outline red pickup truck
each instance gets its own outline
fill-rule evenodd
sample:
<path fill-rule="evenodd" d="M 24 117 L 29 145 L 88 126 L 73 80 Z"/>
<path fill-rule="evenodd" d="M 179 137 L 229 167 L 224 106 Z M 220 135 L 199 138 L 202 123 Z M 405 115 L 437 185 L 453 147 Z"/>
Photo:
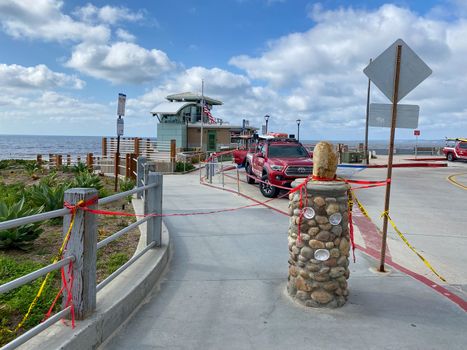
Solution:
<path fill-rule="evenodd" d="M 460 159 L 467 160 L 467 139 L 461 138 L 458 138 L 454 139 L 446 139 L 446 143 L 450 142 L 451 144 L 446 144 L 448 145 L 442 149 L 444 150 L 442 150 L 446 157 L 448 161 L 454 161 L 458 159 Z"/>
<path fill-rule="evenodd" d="M 261 141 L 253 152 L 248 152 L 245 163 L 245 169 L 248 183 L 255 183 L 257 179 L 261 180 L 259 187 L 261 192 L 265 197 L 274 198 L 279 194 L 280 188 L 275 186 L 289 187 L 295 179 L 309 176 L 312 172 L 313 163 L 312 156 L 302 144 L 295 139 L 278 138 Z"/>

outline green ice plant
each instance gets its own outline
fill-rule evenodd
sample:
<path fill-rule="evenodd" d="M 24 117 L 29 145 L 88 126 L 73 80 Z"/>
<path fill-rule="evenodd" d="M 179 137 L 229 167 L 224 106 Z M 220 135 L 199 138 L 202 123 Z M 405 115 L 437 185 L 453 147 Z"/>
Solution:
<path fill-rule="evenodd" d="M 14 248 L 21 249 L 25 249 L 29 248 L 34 240 L 39 237 L 44 230 L 40 228 L 41 223 L 32 223 L 17 227 L 0 231 L 0 249 L 10 249 Z M 4 201 L 0 201 L 0 222 L 11 220 L 26 216 L 34 215 L 43 211 L 43 207 L 33 208 L 25 208 L 25 201 L 24 197 L 19 201 L 12 205 L 7 205 Z"/>
<path fill-rule="evenodd" d="M 72 172 L 77 174 L 84 173 L 89 173 L 89 169 L 85 163 L 79 162 L 71 168 Z"/>
<path fill-rule="evenodd" d="M 64 192 L 71 186 L 68 184 L 55 184 L 54 187 L 42 182 L 26 189 L 26 197 L 28 201 L 31 205 L 36 207 L 43 206 L 46 211 L 50 211 L 58 209 L 63 208 Z"/>
<path fill-rule="evenodd" d="M 121 181 L 120 180 L 119 187 L 120 185 L 120 190 L 121 192 L 125 192 L 133 189 L 136 185 L 135 181 L 131 179 L 125 179 Z M 131 196 L 126 197 L 129 204 L 131 201 Z"/>
<path fill-rule="evenodd" d="M 72 187 L 85 188 L 94 188 L 100 191 L 103 187 L 101 180 L 98 175 L 92 174 L 88 172 L 81 172 L 74 176 L 75 177 L 72 183 Z"/>

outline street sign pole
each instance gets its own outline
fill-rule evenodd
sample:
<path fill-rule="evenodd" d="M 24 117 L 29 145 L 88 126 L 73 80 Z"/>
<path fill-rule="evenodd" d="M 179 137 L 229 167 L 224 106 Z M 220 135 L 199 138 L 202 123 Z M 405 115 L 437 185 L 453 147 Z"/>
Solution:
<path fill-rule="evenodd" d="M 369 77 L 368 81 L 367 96 L 366 115 L 366 120 L 365 137 L 364 156 L 364 157 L 366 164 L 369 164 L 368 142 L 368 138 L 369 120 L 369 114 L 370 96 L 370 92 L 371 80 Z M 372 61 L 370 57 L 370 65 Z"/>
<path fill-rule="evenodd" d="M 118 102 L 117 113 L 118 117 L 117 122 L 117 148 L 115 157 L 114 172 L 115 179 L 114 180 L 114 191 L 116 192 L 118 188 L 118 184 L 120 156 L 120 136 L 123 135 L 123 120 L 122 118 L 125 114 L 126 95 L 119 92 L 118 98 Z"/>
<path fill-rule="evenodd" d="M 402 45 L 397 45 L 396 62 L 395 68 L 394 85 L 393 95 L 392 102 L 393 102 L 392 109 L 392 117 L 390 137 L 390 142 L 388 162 L 387 179 L 388 180 L 386 188 L 385 203 L 383 219 L 383 231 L 381 251 L 381 255 L 379 271 L 381 272 L 385 272 L 384 266 L 385 264 L 385 259 L 387 235 L 388 218 L 390 199 L 391 182 L 393 161 L 394 143 L 396 125 L 397 117 L 397 108 L 400 73 Z"/>

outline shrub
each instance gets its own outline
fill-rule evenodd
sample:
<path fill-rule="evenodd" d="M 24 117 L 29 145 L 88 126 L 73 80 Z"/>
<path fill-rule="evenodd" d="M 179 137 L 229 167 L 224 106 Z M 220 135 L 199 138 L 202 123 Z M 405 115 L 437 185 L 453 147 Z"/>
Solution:
<path fill-rule="evenodd" d="M 130 179 L 124 179 L 119 182 L 120 190 L 122 192 L 128 191 L 133 189 L 136 185 L 136 183 L 134 180 Z M 131 202 L 131 196 L 127 196 L 127 201 L 130 202 Z"/>
<path fill-rule="evenodd" d="M 0 249 L 7 249 L 12 248 L 25 249 L 29 248 L 32 243 L 43 231 L 40 227 L 41 223 L 31 223 L 14 228 L 0 231 Z M 43 209 L 43 207 L 28 209 L 24 206 L 25 202 L 24 197 L 20 201 L 12 205 L 7 205 L 4 201 L 0 201 L 0 222 L 40 213 Z"/>
<path fill-rule="evenodd" d="M 71 168 L 71 171 L 74 173 L 78 173 L 76 174 L 83 173 L 89 173 L 90 171 L 86 164 L 81 162 L 79 162 Z"/>
<path fill-rule="evenodd" d="M 175 172 L 180 172 L 189 171 L 195 169 L 194 165 L 192 163 L 188 162 L 177 162 L 175 168 Z"/>
<path fill-rule="evenodd" d="M 14 204 L 15 203 L 19 202 L 24 195 L 24 188 L 25 190 L 24 184 L 20 183 L 11 184 L 7 185 L 3 183 L 0 183 L 0 198 L 3 202 L 9 206 Z"/>
<path fill-rule="evenodd" d="M 40 182 L 39 184 L 32 186 L 26 190 L 26 195 L 28 202 L 32 206 L 38 207 L 42 205 L 45 211 L 50 211 L 58 209 L 63 208 L 64 192 L 71 186 L 68 184 L 56 184 L 52 186 L 44 182 Z M 59 220 L 53 219 L 55 221 L 59 221 L 61 218 L 56 218 Z"/>
<path fill-rule="evenodd" d="M 32 161 L 27 163 L 26 164 L 25 162 L 24 167 L 29 176 L 31 176 L 35 175 L 35 173 L 40 171 L 41 170 L 41 166 L 36 161 Z"/>
<path fill-rule="evenodd" d="M 97 175 L 92 174 L 88 172 L 79 172 L 75 177 L 72 183 L 72 187 L 87 188 L 94 188 L 98 190 L 102 189 L 103 187 L 99 176 Z"/>

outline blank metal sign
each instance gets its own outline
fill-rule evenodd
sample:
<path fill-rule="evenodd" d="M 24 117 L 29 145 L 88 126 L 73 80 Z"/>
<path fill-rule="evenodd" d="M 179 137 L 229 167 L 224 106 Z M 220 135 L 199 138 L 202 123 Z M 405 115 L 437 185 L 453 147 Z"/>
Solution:
<path fill-rule="evenodd" d="M 374 127 L 391 127 L 392 113 L 392 104 L 387 104 L 371 103 L 369 110 L 369 126 Z M 419 111 L 419 105 L 413 105 L 397 104 L 397 111 L 396 128 L 402 128 L 415 129 L 418 127 Z"/>
<path fill-rule="evenodd" d="M 366 75 L 383 93 L 392 103 L 394 88 L 394 78 L 396 55 L 398 45 L 402 46 L 401 56 L 400 75 L 398 95 L 398 102 L 430 75 L 432 71 L 425 63 L 402 39 L 398 39 L 374 60 L 363 70 Z"/>

